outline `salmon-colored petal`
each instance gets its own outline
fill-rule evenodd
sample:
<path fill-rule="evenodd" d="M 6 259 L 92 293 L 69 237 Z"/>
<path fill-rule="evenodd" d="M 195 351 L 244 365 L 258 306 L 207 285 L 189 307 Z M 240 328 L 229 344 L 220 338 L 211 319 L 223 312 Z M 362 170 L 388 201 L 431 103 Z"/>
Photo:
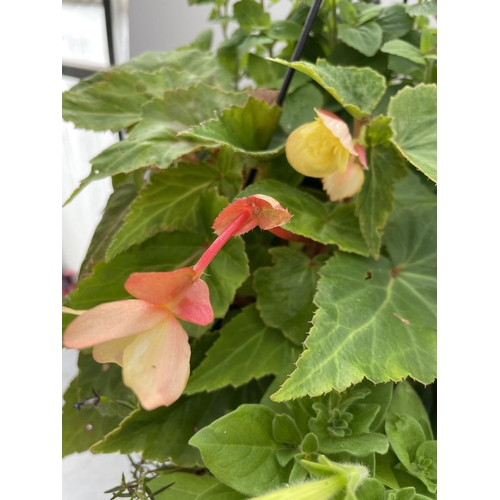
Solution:
<path fill-rule="evenodd" d="M 315 108 L 315 111 L 323 123 L 331 132 L 335 137 L 339 139 L 343 147 L 349 151 L 353 155 L 357 156 L 358 153 L 354 147 L 349 129 L 346 123 L 335 114 L 328 111 Z"/>
<path fill-rule="evenodd" d="M 142 406 L 147 410 L 152 410 L 160 406 L 168 406 L 177 400 L 181 395 L 186 385 L 190 370 L 189 362 L 190 358 L 190 348 L 187 335 L 178 321 L 171 315 L 169 319 L 147 332 L 138 336 L 134 342 L 125 349 L 123 360 L 123 378 L 125 385 L 131 388 L 138 397 Z"/>
<path fill-rule="evenodd" d="M 278 201 L 269 196 L 259 194 L 236 200 L 225 208 L 216 219 L 213 226 L 215 233 L 219 235 L 239 216 L 246 211 L 252 216 L 247 223 L 243 225 L 240 229 L 234 232 L 233 236 L 241 235 L 258 226 L 265 230 L 285 224 L 290 220 L 291 215 L 286 209 L 282 207 Z"/>
<path fill-rule="evenodd" d="M 361 166 L 357 163 L 352 162 L 348 165 L 347 170 L 343 173 L 337 171 L 330 175 L 322 179 L 323 187 L 327 193 L 331 201 L 338 201 L 353 196 L 361 190 L 364 180 L 364 173 Z"/>
<path fill-rule="evenodd" d="M 134 342 L 139 334 L 135 335 L 132 335 L 105 342 L 94 346 L 93 351 L 93 356 L 96 361 L 100 363 L 105 363 L 114 362 L 123 367 L 123 355 L 125 348 Z"/>
<path fill-rule="evenodd" d="M 169 310 L 138 300 L 133 299 L 102 304 L 87 311 L 75 319 L 66 329 L 63 340 L 63 345 L 68 348 L 83 349 L 94 345 L 146 331 L 157 325 L 170 315 Z"/>
<path fill-rule="evenodd" d="M 184 268 L 169 272 L 157 272 L 135 273 L 131 274 L 125 283 L 125 289 L 132 295 L 140 299 L 148 302 L 152 304 L 164 305 L 168 306 L 171 302 L 176 301 L 190 289 L 194 282 L 196 273 L 192 268 Z"/>
<path fill-rule="evenodd" d="M 362 165 L 363 169 L 368 169 L 367 165 L 366 152 L 364 148 L 359 143 L 355 145 L 355 148 L 358 154 L 358 160 L 361 165 Z"/>
<path fill-rule="evenodd" d="M 214 313 L 210 301 L 208 285 L 202 280 L 198 278 L 176 304 L 174 300 L 168 308 L 178 317 L 195 324 L 205 326 L 214 320 Z"/>

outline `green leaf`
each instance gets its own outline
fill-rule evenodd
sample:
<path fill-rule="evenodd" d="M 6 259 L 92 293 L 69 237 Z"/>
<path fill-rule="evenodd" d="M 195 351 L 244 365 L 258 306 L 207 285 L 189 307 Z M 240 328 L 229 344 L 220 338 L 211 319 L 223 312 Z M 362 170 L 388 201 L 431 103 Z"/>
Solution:
<path fill-rule="evenodd" d="M 412 473 L 421 480 L 427 487 L 430 492 L 435 493 L 437 488 L 437 441 L 434 440 L 430 441 L 426 441 L 420 445 L 417 450 L 415 459 L 416 465 L 416 471 Z"/>
<path fill-rule="evenodd" d="M 138 194 L 138 189 L 135 183 L 124 183 L 117 186 L 108 201 L 101 220 L 95 231 L 83 262 L 80 269 L 79 280 L 90 273 L 93 266 L 104 258 L 107 250 L 115 235 L 121 228 L 125 217 L 129 210 L 131 204 Z"/>
<path fill-rule="evenodd" d="M 396 182 L 407 174 L 403 159 L 393 147 L 389 145 L 388 147 L 378 146 L 368 151 L 369 168 L 365 173 L 365 178 L 361 192 L 357 195 L 356 206 L 356 214 L 359 218 L 360 228 L 371 254 L 376 260 L 379 258 L 382 235 L 387 219 L 394 207 L 394 190 Z"/>
<path fill-rule="evenodd" d="M 111 259 L 134 244 L 140 243 L 161 231 L 168 231 L 176 229 L 195 230 L 199 224 L 199 214 L 203 207 L 203 194 L 212 188 L 218 187 L 219 193 L 224 178 L 219 169 L 204 163 L 179 163 L 176 168 L 171 168 L 151 176 L 150 182 L 140 193 L 139 197 L 132 205 L 123 225 L 116 235 L 106 254 L 107 262 Z"/>
<path fill-rule="evenodd" d="M 83 406 L 80 411 L 72 406 L 77 403 L 94 397 L 93 389 L 101 396 L 118 400 L 126 400 L 133 397 L 131 391 L 123 385 L 121 378 L 121 370 L 117 365 L 101 364 L 94 361 L 91 355 L 80 353 L 78 362 L 79 372 L 77 376 L 71 383 L 64 395 L 65 403 L 63 407 L 62 424 L 62 457 L 73 453 L 86 451 L 106 434 L 117 427 L 124 416 L 130 412 L 130 408 L 114 402 L 104 403 L 107 407 L 105 412 L 99 411 L 99 407 Z"/>
<path fill-rule="evenodd" d="M 208 394 L 201 394 L 191 397 L 183 396 L 169 407 L 161 407 L 152 411 L 147 411 L 141 408 L 136 410 L 123 420 L 120 425 L 91 448 L 94 453 L 107 453 L 118 452 L 125 454 L 140 452 L 143 459 L 163 462 L 168 460 L 178 466 L 192 467 L 204 465 L 199 452 L 196 448 L 187 443 L 198 429 L 204 427 L 223 415 L 225 411 L 236 407 L 235 392 L 232 388 Z"/>
<path fill-rule="evenodd" d="M 255 30 L 256 31 L 265 30 L 271 26 L 271 19 L 269 14 L 263 10 L 263 6 L 254 0 L 241 0 L 234 4 L 234 16 L 242 28 L 243 28 L 250 32 Z"/>
<path fill-rule="evenodd" d="M 207 28 L 201 31 L 196 38 L 192 44 L 193 48 L 196 48 L 202 51 L 209 51 L 212 45 L 213 33 L 212 29 Z"/>
<path fill-rule="evenodd" d="M 433 15 L 433 16 L 437 15 L 437 0 L 432 0 L 414 5 L 406 5 L 406 10 L 409 15 L 414 17 L 417 16 L 429 16 Z"/>
<path fill-rule="evenodd" d="M 357 27 L 341 24 L 338 27 L 339 36 L 342 41 L 349 46 L 357 50 L 368 57 L 374 56 L 382 44 L 382 28 L 375 22 L 373 21 Z"/>
<path fill-rule="evenodd" d="M 133 72 L 137 71 L 153 73 L 167 67 L 169 72 L 182 72 L 189 80 L 194 75 L 199 83 L 202 81 L 208 84 L 217 84 L 223 88 L 231 89 L 232 85 L 231 76 L 226 70 L 218 65 L 214 59 L 212 54 L 196 50 L 185 50 L 181 50 L 166 52 L 147 52 L 123 64 L 108 68 L 103 72 L 97 73 L 88 78 L 82 80 L 70 89 L 70 92 L 79 92 L 98 82 L 104 81 L 107 74 L 114 72 Z"/>
<path fill-rule="evenodd" d="M 155 496 L 155 500 L 197 500 L 201 494 L 210 488 L 218 484 L 217 479 L 209 475 L 204 475 L 192 474 L 184 472 L 174 472 L 160 475 L 148 482 L 149 487 L 152 492 L 156 491 L 169 484 L 174 483 L 171 487 L 160 493 Z"/>
<path fill-rule="evenodd" d="M 313 108 L 322 108 L 324 101 L 323 93 L 313 83 L 308 83 L 287 96 L 285 100 L 283 112 L 280 120 L 280 124 L 286 133 L 291 133 L 293 130 L 306 123 L 312 122 L 317 116 Z"/>
<path fill-rule="evenodd" d="M 422 84 L 415 87 L 406 87 L 397 93 L 391 100 L 388 109 L 388 115 L 392 118 L 391 127 L 394 133 L 392 141 L 404 156 L 416 167 L 437 184 L 437 85 L 426 85 Z"/>
<path fill-rule="evenodd" d="M 407 176 L 397 183 L 394 193 L 395 197 L 395 204 L 396 208 L 422 206 L 436 206 L 436 195 L 429 188 L 429 187 L 436 188 L 435 184 L 422 174 L 419 174 L 415 169 L 410 169 Z M 426 187 L 425 182 L 430 186 Z"/>
<path fill-rule="evenodd" d="M 295 69 L 309 76 L 328 92 L 352 115 L 356 118 L 362 118 L 370 113 L 384 94 L 386 86 L 384 77 L 370 68 L 362 68 L 333 66 L 320 58 L 315 65 L 308 62 L 289 62 L 279 59 L 268 59 L 275 62 Z"/>
<path fill-rule="evenodd" d="M 431 440 L 434 438 L 428 414 L 420 398 L 415 390 L 408 381 L 402 381 L 396 385 L 391 404 L 388 410 L 389 413 L 404 414 L 409 415 L 416 419 L 422 427 L 426 440 Z"/>
<path fill-rule="evenodd" d="M 372 57 L 368 57 L 362 54 L 358 51 L 339 41 L 328 57 L 329 62 L 336 66 L 346 66 L 348 67 L 353 66 L 361 68 L 368 67 L 383 75 L 387 72 L 388 64 L 388 57 L 385 53 L 378 52 Z"/>
<path fill-rule="evenodd" d="M 358 17 L 358 13 L 354 5 L 348 0 L 340 0 L 338 4 L 341 20 L 346 24 L 354 27 L 357 23 Z"/>
<path fill-rule="evenodd" d="M 297 369 L 272 398 L 276 401 L 284 401 L 306 395 L 315 396 L 333 390 L 341 391 L 365 377 L 377 383 L 404 378 L 410 376 L 424 383 L 432 383 L 436 373 L 436 341 L 435 337 L 436 309 L 436 230 L 435 207 L 410 210 L 400 210 L 392 216 L 386 228 L 385 241 L 389 257 L 382 257 L 377 261 L 340 253 L 329 260 L 321 270 L 315 302 L 318 306 L 310 333 L 306 341 L 306 349 L 298 360 Z"/>
<path fill-rule="evenodd" d="M 409 60 L 418 64 L 425 65 L 426 61 L 421 51 L 413 45 L 403 40 L 392 40 L 387 42 L 381 47 L 381 51 L 386 53 L 395 55 Z"/>
<path fill-rule="evenodd" d="M 358 13 L 357 24 L 360 25 L 368 22 L 377 17 L 381 13 L 382 9 L 380 5 L 360 3 L 353 4 L 355 8 Z"/>
<path fill-rule="evenodd" d="M 236 151 L 258 157 L 266 157 L 277 153 L 282 150 L 283 146 L 267 151 L 265 151 L 276 129 L 281 113 L 281 108 L 276 105 L 270 106 L 266 102 L 250 97 L 242 107 L 234 106 L 222 112 L 219 117 L 202 123 L 180 134 L 181 137 L 188 137 L 198 140 L 209 141 L 227 146 Z"/>
<path fill-rule="evenodd" d="M 244 93 L 232 93 L 201 84 L 187 89 L 180 89 L 165 92 L 162 99 L 154 99 L 143 107 L 141 122 L 134 127 L 127 140 L 119 142 L 108 148 L 91 160 L 92 166 L 91 173 L 82 181 L 77 189 L 66 203 L 70 202 L 82 189 L 93 181 L 123 172 L 128 172 L 153 165 L 160 168 L 166 168 L 175 160 L 181 156 L 205 146 L 210 147 L 215 146 L 204 141 L 194 142 L 190 139 L 178 139 L 177 133 L 191 126 L 212 117 L 218 111 L 234 103 L 244 103 L 248 96 Z"/>
<path fill-rule="evenodd" d="M 437 29 L 433 28 L 422 30 L 422 34 L 420 44 L 420 51 L 428 57 L 437 57 L 435 53 L 437 48 Z"/>
<path fill-rule="evenodd" d="M 191 394 L 202 391 L 210 391 L 230 385 L 237 387 L 255 378 L 278 373 L 281 369 L 298 356 L 298 349 L 294 348 L 291 343 L 287 341 L 279 331 L 265 325 L 260 318 L 255 305 L 250 305 L 223 327 L 220 332 L 220 336 L 211 348 L 207 351 L 206 357 L 190 377 L 184 393 Z"/>
<path fill-rule="evenodd" d="M 292 466 L 281 467 L 276 457 L 276 452 L 282 447 L 273 439 L 272 424 L 275 413 L 263 405 L 241 405 L 238 409 L 214 422 L 209 426 L 201 430 L 191 439 L 189 443 L 200 449 L 205 464 L 218 479 L 243 494 L 255 496 L 282 485 L 287 482 Z"/>
<path fill-rule="evenodd" d="M 249 497 L 247 497 L 226 485 L 222 483 L 220 483 L 209 488 L 202 493 L 196 497 L 196 500 L 244 500 Z"/>
<path fill-rule="evenodd" d="M 299 446 L 302 441 L 302 436 L 293 418 L 286 414 L 283 414 L 274 416 L 273 425 L 273 436 L 275 441 L 281 444 Z"/>
<path fill-rule="evenodd" d="M 283 41 L 295 41 L 299 39 L 302 30 L 302 26 L 296 22 L 279 20 L 272 23 L 271 26 L 265 33 L 268 37 L 274 40 Z"/>
<path fill-rule="evenodd" d="M 354 404 L 349 407 L 349 411 L 353 414 L 353 418 L 348 427 L 352 430 L 353 435 L 359 435 L 364 433 L 368 433 L 373 426 L 373 423 L 380 410 L 380 406 L 376 404 L 366 404 Z"/>
<path fill-rule="evenodd" d="M 375 404 L 380 408 L 369 428 L 374 431 L 378 431 L 383 427 L 382 425 L 385 419 L 386 413 L 392 400 L 393 390 L 393 384 L 389 382 L 384 384 L 374 384 L 365 378 L 361 383 L 355 386 L 362 389 L 367 387 L 371 392 L 363 398 L 363 404 Z"/>
<path fill-rule="evenodd" d="M 273 327 L 281 329 L 286 336 L 296 344 L 302 343 L 308 331 L 315 307 L 313 301 L 319 276 L 317 272 L 328 256 L 323 254 L 311 259 L 301 252 L 288 247 L 276 247 L 269 250 L 275 261 L 275 265 L 271 267 L 261 267 L 254 274 L 254 287 L 257 293 L 257 307 L 265 323 Z"/>
<path fill-rule="evenodd" d="M 406 12 L 405 6 L 400 4 L 396 4 L 385 8 L 383 8 L 377 20 L 377 24 L 383 29 L 383 42 L 402 37 L 408 33 L 412 28 L 413 24 L 413 20 Z"/>
<path fill-rule="evenodd" d="M 284 228 L 293 233 L 304 236 L 325 244 L 336 244 L 344 251 L 358 253 L 362 255 L 370 255 L 359 229 L 359 225 L 354 214 L 354 205 L 350 204 L 339 205 L 333 210 L 327 210 L 326 206 L 330 208 L 334 206 L 330 202 L 325 206 L 314 197 L 298 189 L 273 180 L 264 180 L 251 185 L 240 193 L 240 197 L 248 196 L 254 194 L 265 194 L 273 197 L 279 201 L 283 207 L 288 208 L 293 216 L 291 220 Z"/>
<path fill-rule="evenodd" d="M 94 268 L 93 273 L 80 282 L 76 290 L 66 297 L 66 305 L 75 309 L 88 309 L 102 303 L 131 298 L 123 286 L 129 275 L 133 272 L 170 271 L 195 264 L 209 243 L 215 238 L 201 231 L 197 233 L 175 231 L 170 233 L 161 233 L 139 245 L 135 245 L 108 262 L 100 262 Z M 238 237 L 227 242 L 206 270 L 209 276 L 206 280 L 210 290 L 210 300 L 216 317 L 223 317 L 233 300 L 236 290 L 248 276 L 248 260 L 245 254 L 243 241 Z M 227 203 L 212 193 L 208 193 L 206 215 L 210 225 Z"/>
<path fill-rule="evenodd" d="M 415 461 L 417 450 L 421 444 L 426 440 L 422 429 L 417 420 L 409 415 L 401 415 L 390 413 L 386 419 L 385 428 L 386 434 L 393 450 L 403 465 L 410 471 L 412 468 L 411 463 Z"/>
<path fill-rule="evenodd" d="M 269 89 L 277 89 L 281 87 L 284 72 L 279 71 L 280 68 L 258 55 L 251 53 L 248 56 L 248 67 L 247 69 L 249 77 L 252 78 L 259 87 L 265 87 Z"/>
<path fill-rule="evenodd" d="M 384 455 L 379 454 L 375 455 L 375 478 L 391 489 L 399 489 L 400 487 L 398 482 L 394 474 L 393 470 L 394 466 L 399 464 L 398 458 L 390 448 L 389 451 Z"/>
<path fill-rule="evenodd" d="M 383 484 L 379 481 L 375 479 L 371 478 L 366 478 L 362 483 L 356 491 L 356 500 L 384 500 L 385 496 L 385 489 Z"/>

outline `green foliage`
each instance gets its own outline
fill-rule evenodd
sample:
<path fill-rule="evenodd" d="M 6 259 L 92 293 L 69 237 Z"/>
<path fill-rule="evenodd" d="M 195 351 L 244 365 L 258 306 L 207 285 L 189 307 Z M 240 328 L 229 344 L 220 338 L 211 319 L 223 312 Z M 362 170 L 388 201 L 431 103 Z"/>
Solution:
<path fill-rule="evenodd" d="M 208 286 L 215 320 L 204 327 L 182 321 L 191 345 L 191 372 L 182 396 L 169 406 L 145 411 L 122 381 L 119 365 L 97 363 L 86 350 L 79 355 L 79 373 L 63 397 L 63 455 L 90 449 L 95 453 L 140 453 L 133 480 L 111 489 L 114 498 L 174 500 L 229 500 L 260 499 L 419 500 L 437 498 L 436 448 L 432 403 L 419 383 L 432 384 L 436 376 L 436 107 L 437 29 L 429 27 L 429 17 L 436 14 L 436 1 L 384 6 L 368 1 L 324 1 L 306 37 L 301 59 L 290 62 L 312 2 L 294 1 L 287 17 L 271 21 L 268 1 L 189 0 L 189 5 L 210 4 L 210 21 L 220 25 L 224 41 L 214 48 L 212 29 L 191 36 L 192 43 L 171 52 L 149 53 L 84 79 L 63 95 L 63 118 L 84 129 L 123 131 L 125 138 L 92 158 L 90 171 L 68 202 L 92 181 L 112 176 L 113 190 L 81 267 L 77 289 L 63 299 L 64 304 L 78 312 L 102 304 L 131 298 L 123 285 L 131 273 L 171 271 L 194 265 L 216 238 L 212 227 L 216 218 L 232 201 L 253 195 L 273 196 L 293 216 L 285 226 L 266 231 L 256 228 L 225 243 L 201 276 Z M 294 171 L 285 149 L 288 134 L 316 118 L 315 107 L 332 112 L 345 122 L 354 140 L 365 148 L 368 166 L 360 192 L 337 203 L 330 202 L 319 181 Z M 274 102 L 289 68 L 296 70 L 281 108 Z M 77 317 L 67 312 L 63 314 L 63 330 Z"/>

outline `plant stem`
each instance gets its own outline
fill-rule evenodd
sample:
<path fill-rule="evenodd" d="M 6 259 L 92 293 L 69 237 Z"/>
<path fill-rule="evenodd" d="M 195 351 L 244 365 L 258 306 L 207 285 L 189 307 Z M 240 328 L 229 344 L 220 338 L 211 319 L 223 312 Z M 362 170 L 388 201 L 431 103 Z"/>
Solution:
<path fill-rule="evenodd" d="M 206 251 L 199 260 L 193 267 L 194 271 L 196 271 L 196 275 L 194 279 L 198 279 L 226 242 L 242 227 L 247 223 L 250 218 L 254 215 L 251 209 L 249 209 L 242 213 L 232 222 L 228 225 Z"/>

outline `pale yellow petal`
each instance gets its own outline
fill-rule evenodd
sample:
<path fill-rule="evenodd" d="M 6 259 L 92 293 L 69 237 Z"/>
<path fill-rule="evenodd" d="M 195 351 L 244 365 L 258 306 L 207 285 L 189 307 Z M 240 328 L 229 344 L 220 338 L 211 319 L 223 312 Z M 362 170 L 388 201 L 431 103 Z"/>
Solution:
<path fill-rule="evenodd" d="M 93 356 L 96 361 L 100 363 L 106 363 L 113 362 L 123 366 L 123 356 L 125 348 L 134 342 L 139 334 L 135 335 L 131 335 L 126 337 L 120 338 L 95 345 L 93 349 Z"/>
<path fill-rule="evenodd" d="M 181 395 L 186 385 L 190 370 L 190 348 L 187 334 L 173 315 L 168 319 L 149 331 L 138 336 L 134 342 L 125 348 L 123 359 L 123 382 L 134 391 L 138 397 L 142 406 L 147 410 L 151 410 L 161 406 L 168 406 L 177 400 Z"/>
<path fill-rule="evenodd" d="M 327 193 L 331 201 L 339 201 L 353 196 L 361 190 L 364 180 L 364 173 L 362 167 L 358 164 L 353 162 L 348 165 L 347 170 L 343 173 L 337 171 L 330 175 L 322 179 L 323 187 Z"/>

